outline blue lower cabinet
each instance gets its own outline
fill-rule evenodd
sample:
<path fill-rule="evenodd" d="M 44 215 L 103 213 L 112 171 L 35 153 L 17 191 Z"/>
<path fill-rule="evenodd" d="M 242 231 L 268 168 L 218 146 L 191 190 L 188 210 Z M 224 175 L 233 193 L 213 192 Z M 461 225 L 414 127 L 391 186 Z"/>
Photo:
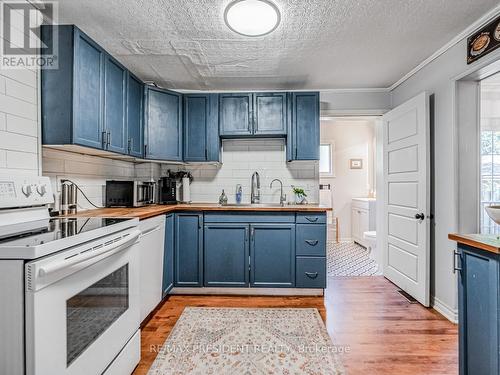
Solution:
<path fill-rule="evenodd" d="M 250 285 L 253 287 L 295 287 L 295 224 L 250 224 L 251 235 L 250 252 Z"/>
<path fill-rule="evenodd" d="M 326 256 L 326 230 L 327 232 L 326 224 L 297 224 L 296 229 L 296 254 L 303 256 Z"/>
<path fill-rule="evenodd" d="M 326 257 L 299 257 L 299 255 L 296 259 L 296 288 L 326 288 Z"/>
<path fill-rule="evenodd" d="M 169 293 L 172 288 L 174 284 L 174 258 L 175 236 L 175 225 L 174 214 L 166 215 L 165 230 L 164 260 L 163 277 L 162 297 L 164 297 Z"/>
<path fill-rule="evenodd" d="M 206 224 L 204 228 L 204 285 L 207 287 L 246 287 L 249 283 L 249 226 L 244 224 Z"/>
<path fill-rule="evenodd" d="M 500 256 L 496 254 L 490 253 L 464 245 L 459 245 L 459 252 L 461 268 L 459 274 L 459 362 L 461 375 L 495 375 L 500 374 L 500 340 L 499 336 L 500 318 Z"/>
<path fill-rule="evenodd" d="M 175 251 L 174 255 L 175 261 L 175 280 L 174 285 L 181 287 L 201 287 L 203 283 L 203 213 L 177 213 L 175 216 Z"/>

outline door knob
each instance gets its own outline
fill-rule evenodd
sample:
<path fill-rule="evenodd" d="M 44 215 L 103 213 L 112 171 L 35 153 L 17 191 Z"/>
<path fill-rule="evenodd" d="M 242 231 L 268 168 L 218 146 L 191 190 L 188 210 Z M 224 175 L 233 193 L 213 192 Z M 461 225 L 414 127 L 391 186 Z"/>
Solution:
<path fill-rule="evenodd" d="M 422 220 L 426 219 L 425 218 L 425 217 L 424 213 L 419 213 L 415 215 L 415 219 Z"/>

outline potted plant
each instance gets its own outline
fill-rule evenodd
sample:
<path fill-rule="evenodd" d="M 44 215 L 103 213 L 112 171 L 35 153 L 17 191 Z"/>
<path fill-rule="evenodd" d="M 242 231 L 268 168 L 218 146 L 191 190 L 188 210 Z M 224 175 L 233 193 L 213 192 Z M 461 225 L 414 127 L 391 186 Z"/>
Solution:
<path fill-rule="evenodd" d="M 295 196 L 295 203 L 298 204 L 303 204 L 305 200 L 305 197 L 307 197 L 307 195 L 304 190 L 304 189 L 292 186 L 293 192 Z"/>

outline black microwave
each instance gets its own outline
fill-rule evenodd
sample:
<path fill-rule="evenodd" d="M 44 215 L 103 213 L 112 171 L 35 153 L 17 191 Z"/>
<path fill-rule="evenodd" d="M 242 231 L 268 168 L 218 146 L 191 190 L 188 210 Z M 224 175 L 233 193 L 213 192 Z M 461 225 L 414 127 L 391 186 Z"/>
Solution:
<path fill-rule="evenodd" d="M 105 196 L 106 207 L 138 207 L 156 203 L 155 202 L 156 190 L 156 182 L 126 181 L 108 180 L 106 183 L 106 198 Z"/>

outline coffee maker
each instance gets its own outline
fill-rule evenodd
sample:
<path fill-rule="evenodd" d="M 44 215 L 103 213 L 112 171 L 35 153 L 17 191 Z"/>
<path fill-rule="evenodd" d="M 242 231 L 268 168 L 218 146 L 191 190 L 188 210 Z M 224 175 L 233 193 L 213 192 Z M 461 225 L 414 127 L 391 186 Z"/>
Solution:
<path fill-rule="evenodd" d="M 177 183 L 177 179 L 175 175 L 170 174 L 165 177 L 162 177 L 159 181 L 159 188 L 158 186 L 159 194 L 159 204 L 177 204 L 178 201 L 177 196 L 176 187 Z"/>

